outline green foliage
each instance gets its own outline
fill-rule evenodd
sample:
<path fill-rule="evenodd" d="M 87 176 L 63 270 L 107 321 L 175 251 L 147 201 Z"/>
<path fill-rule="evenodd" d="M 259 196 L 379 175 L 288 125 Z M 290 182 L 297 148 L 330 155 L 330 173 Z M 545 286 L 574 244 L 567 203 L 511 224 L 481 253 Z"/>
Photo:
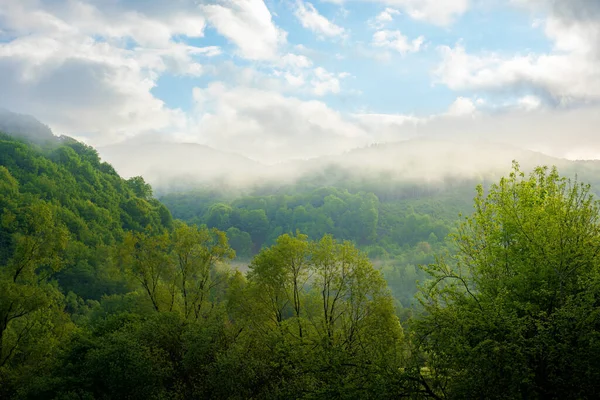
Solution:
<path fill-rule="evenodd" d="M 593 398 L 600 389 L 599 335 L 600 327 L 600 205 L 590 193 L 590 187 L 560 177 L 555 169 L 538 168 L 527 178 L 516 165 L 511 175 L 487 189 L 478 187 L 473 215 L 464 219 L 448 243 L 445 239 L 464 200 L 415 185 L 382 188 L 373 183 L 347 181 L 349 189 L 361 185 L 371 191 L 357 191 L 319 186 L 304 180 L 286 195 L 263 193 L 229 200 L 215 193 L 170 196 L 171 206 L 193 225 L 173 219 L 166 207 L 152 197 L 152 190 L 140 176 L 125 181 L 89 147 L 66 137 L 40 147 L 0 135 L 0 399 L 219 399 L 566 398 Z M 423 280 L 419 307 L 401 308 L 412 303 L 416 280 Z M 250 262 L 237 270 L 228 264 L 237 254 Z M 426 200 L 417 198 L 424 193 L 437 198 Z"/>
<path fill-rule="evenodd" d="M 255 254 L 265 245 L 273 244 L 278 235 L 298 230 L 304 232 L 313 240 L 329 233 L 341 239 L 353 240 L 361 244 L 368 244 L 376 240 L 376 231 L 379 215 L 378 211 L 379 201 L 373 193 L 362 193 L 352 194 L 347 191 L 333 188 L 325 188 L 309 192 L 305 192 L 295 195 L 281 195 L 241 197 L 229 203 L 216 202 L 207 207 L 206 200 L 197 193 L 193 192 L 186 195 L 198 198 L 198 204 L 181 200 L 189 198 L 184 195 L 166 195 L 162 199 L 175 215 L 190 222 L 198 221 L 225 231 L 232 227 L 251 234 Z"/>
<path fill-rule="evenodd" d="M 4 135 L 0 135 L 0 192 L 1 218 L 4 227 L 0 233 L 0 265 L 5 262 L 19 240 L 18 236 L 27 229 L 26 225 L 24 207 L 38 207 L 42 203 L 51 208 L 56 220 L 67 230 L 68 241 L 61 258 L 64 267 L 55 277 L 66 291 L 72 291 L 81 297 L 99 299 L 102 295 L 118 292 L 124 289 L 123 281 L 115 281 L 114 274 L 106 274 L 112 267 L 110 263 L 112 248 L 121 241 L 128 230 L 141 231 L 150 226 L 157 231 L 170 227 L 172 223 L 170 212 L 161 204 L 151 197 L 151 190 L 140 177 L 126 181 L 119 177 L 109 165 L 101 162 L 96 151 L 92 148 L 69 138 L 62 138 L 42 148 Z M 46 236 L 54 235 L 49 231 Z"/>
<path fill-rule="evenodd" d="M 122 263 L 136 275 L 141 290 L 119 297 L 106 298 L 91 307 L 80 323 L 81 328 L 55 358 L 55 365 L 33 385 L 24 385 L 26 396 L 37 398 L 148 398 L 152 399 L 173 398 L 274 398 L 392 398 L 396 393 L 394 383 L 400 379 L 399 368 L 402 364 L 403 334 L 382 277 L 361 253 L 348 242 L 339 243 L 326 236 L 319 242 L 310 242 L 305 235 L 282 236 L 272 248 L 262 251 L 252 262 L 252 271 L 246 279 L 240 272 L 215 276 L 225 291 L 206 296 L 203 303 L 206 311 L 197 316 L 195 312 L 196 291 L 216 264 L 232 256 L 223 232 L 187 226 L 179 222 L 169 236 L 134 233 L 124 245 L 133 255 Z M 309 281 L 309 274 L 315 274 L 329 260 L 338 266 L 324 275 L 336 282 L 329 290 L 331 315 L 324 312 L 320 305 L 321 279 Z M 282 296 L 282 313 L 278 320 L 265 297 L 277 292 Z M 170 287 L 177 287 L 176 296 L 171 297 Z M 143 299 L 151 299 L 149 308 L 144 305 Z M 174 307 L 167 307 L 170 299 L 174 299 Z M 333 331 L 330 341 L 327 326 Z M 153 264 L 154 256 L 161 260 Z"/>
<path fill-rule="evenodd" d="M 68 320 L 62 311 L 62 294 L 50 279 L 64 266 L 63 255 L 67 244 L 68 232 L 57 216 L 57 208 L 41 200 L 28 197 L 19 202 L 14 200 L 19 196 L 17 182 L 4 170 L 9 186 L 5 185 L 0 193 L 0 202 L 4 204 L 0 227 L 3 239 L 0 267 L 0 389 L 0 396 L 6 390 L 17 387 L 33 377 L 48 358 L 55 354 L 57 340 L 71 327 Z"/>
<path fill-rule="evenodd" d="M 339 239 L 352 241 L 367 253 L 384 274 L 395 297 L 404 305 L 412 305 L 417 290 L 416 281 L 426 279 L 426 275 L 414 266 L 433 262 L 435 253 L 445 252 L 447 245 L 445 239 L 451 229 L 459 211 L 468 209 L 461 196 L 444 195 L 434 199 L 412 198 L 424 193 L 416 188 L 401 188 L 393 195 L 379 187 L 372 187 L 378 193 L 385 193 L 385 201 L 381 201 L 377 193 L 359 191 L 355 193 L 334 187 L 305 188 L 299 183 L 283 194 L 244 196 L 231 200 L 211 192 L 196 191 L 187 193 L 166 195 L 161 198 L 177 218 L 183 219 L 189 223 L 202 224 L 226 231 L 230 242 L 239 257 L 246 259 L 259 252 L 261 248 L 274 244 L 281 235 L 298 231 L 302 232 L 314 241 L 329 233 Z"/>
<path fill-rule="evenodd" d="M 68 138 L 48 142 L 41 147 L 0 134 L 0 398 L 10 398 L 24 387 L 43 387 L 45 383 L 37 377 L 52 369 L 52 364 L 76 328 L 64 308 L 74 313 L 86 310 L 85 299 L 99 299 L 104 295 L 126 291 L 125 278 L 112 263 L 115 247 L 123 238 L 128 229 L 139 229 L 148 225 L 157 230 L 162 230 L 171 223 L 170 213 L 154 199 L 140 199 L 114 171 L 109 165 L 101 163 L 94 149 Z M 137 203 L 136 213 L 130 213 L 125 206 L 132 201 Z"/>
<path fill-rule="evenodd" d="M 600 365 L 592 355 L 597 351 L 599 280 L 600 215 L 598 202 L 594 200 L 589 187 L 560 177 L 555 169 L 538 168 L 527 178 L 516 165 L 511 175 L 491 187 L 487 196 L 480 186 L 475 203 L 475 213 L 464 221 L 455 237 L 458 254 L 448 261 L 443 259 L 427 268 L 434 280 L 424 288 L 422 301 L 427 313 L 417 324 L 417 331 L 421 336 L 421 348 L 427 356 L 428 375 L 424 377 L 437 392 L 453 398 L 588 398 L 598 391 Z"/>
<path fill-rule="evenodd" d="M 338 243 L 330 236 L 325 236 L 318 242 L 309 241 L 307 235 L 295 234 L 278 237 L 276 244 L 258 254 L 250 266 L 247 285 L 242 289 L 246 302 L 238 304 L 243 313 L 252 313 L 253 319 L 246 322 L 260 343 L 264 342 L 281 371 L 276 379 L 291 379 L 277 397 L 312 398 L 330 397 L 343 398 L 383 397 L 391 382 L 399 377 L 398 369 L 402 365 L 403 332 L 395 313 L 391 296 L 381 275 L 350 242 Z M 387 376 L 389 380 L 377 381 L 381 375 Z"/>
<path fill-rule="evenodd" d="M 140 176 L 136 176 L 131 178 L 126 181 L 128 186 L 135 194 L 138 197 L 145 200 L 149 200 L 152 196 L 152 189 L 150 185 L 145 183 L 144 179 Z"/>

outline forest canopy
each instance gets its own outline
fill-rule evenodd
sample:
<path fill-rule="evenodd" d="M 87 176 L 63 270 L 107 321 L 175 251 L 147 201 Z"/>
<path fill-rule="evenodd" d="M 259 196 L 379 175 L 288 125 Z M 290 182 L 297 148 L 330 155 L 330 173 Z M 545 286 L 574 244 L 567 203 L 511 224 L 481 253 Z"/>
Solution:
<path fill-rule="evenodd" d="M 468 210 L 462 197 L 419 198 L 402 195 L 389 197 L 373 192 L 324 187 L 281 194 L 261 194 L 232 198 L 184 194 L 164 198 L 173 213 L 186 221 L 172 219 L 169 208 L 153 197 L 152 189 L 140 176 L 124 180 L 90 147 L 66 137 L 39 145 L 4 135 L 0 139 L 0 397 L 10 399 L 217 399 L 434 398 L 591 398 L 600 390 L 600 365 L 598 361 L 600 206 L 588 185 L 560 176 L 556 168 L 540 167 L 528 175 L 515 164 L 511 173 L 496 183 L 476 188 L 473 212 L 459 218 L 458 212 Z"/>

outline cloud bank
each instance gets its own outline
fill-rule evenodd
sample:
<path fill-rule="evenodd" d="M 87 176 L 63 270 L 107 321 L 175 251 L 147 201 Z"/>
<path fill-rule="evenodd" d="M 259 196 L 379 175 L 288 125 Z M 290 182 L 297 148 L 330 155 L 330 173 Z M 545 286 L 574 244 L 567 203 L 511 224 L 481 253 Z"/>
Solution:
<path fill-rule="evenodd" d="M 550 45 L 547 51 L 524 50 L 520 52 L 477 50 L 466 41 L 438 44 L 440 32 L 449 32 L 479 3 L 463 0 L 349 0 L 329 4 L 298 0 L 279 7 L 290 15 L 282 16 L 274 12 L 276 4 L 259 0 L 176 0 L 169 2 L 154 0 L 0 0 L 0 107 L 36 116 L 59 134 L 67 134 L 98 146 L 141 142 L 196 143 L 230 153 L 236 153 L 265 164 L 337 154 L 372 144 L 432 137 L 447 140 L 466 138 L 509 144 L 555 156 L 573 158 L 600 158 L 600 144 L 596 132 L 600 111 L 600 3 L 595 0 L 506 0 L 501 4 L 528 15 Z M 394 95 L 384 114 L 369 103 L 380 94 L 364 95 L 383 68 L 372 58 L 357 56 L 359 47 L 387 55 L 387 76 L 402 74 L 407 63 L 432 78 L 426 83 L 450 100 L 435 111 L 408 112 L 396 106 Z M 186 80 L 189 108 L 174 105 L 155 93 L 163 78 Z M 418 96 L 407 89 L 390 85 L 384 89 L 399 96 Z M 371 7 L 370 15 L 357 15 L 364 7 Z M 414 31 L 431 26 L 431 35 Z M 364 79 L 354 89 L 358 77 Z"/>

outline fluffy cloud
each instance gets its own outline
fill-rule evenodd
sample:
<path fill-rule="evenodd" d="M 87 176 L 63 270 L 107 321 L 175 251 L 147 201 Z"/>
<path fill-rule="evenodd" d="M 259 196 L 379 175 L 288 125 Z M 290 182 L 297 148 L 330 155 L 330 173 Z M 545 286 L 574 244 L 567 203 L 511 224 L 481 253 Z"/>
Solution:
<path fill-rule="evenodd" d="M 391 49 L 403 54 L 417 52 L 421 49 L 421 47 L 424 42 L 424 37 L 421 36 L 411 41 L 399 31 L 382 30 L 376 32 L 373 36 L 373 42 L 372 40 L 373 46 Z"/>
<path fill-rule="evenodd" d="M 278 54 L 280 47 L 286 43 L 287 33 L 274 24 L 270 13 L 263 0 L 222 0 L 217 4 L 204 5 L 199 8 L 206 14 L 209 21 L 217 30 L 221 34 L 238 46 L 241 56 L 253 60 L 273 60 Z"/>
<path fill-rule="evenodd" d="M 99 0 L 78 1 L 24 0 L 17 2 L 9 0 L 0 0 L 0 19 L 2 26 L 15 35 L 35 33 L 40 34 L 53 34 L 57 32 L 101 37 L 108 40 L 121 41 L 125 38 L 130 38 L 142 47 L 164 47 L 172 43 L 171 38 L 177 35 L 192 37 L 203 37 L 205 25 L 205 18 L 197 9 L 193 1 L 180 1 L 179 7 L 162 7 L 159 1 L 151 0 L 142 4 L 137 1 L 117 0 L 110 2 Z"/>
<path fill-rule="evenodd" d="M 318 10 L 310 3 L 298 0 L 295 15 L 301 23 L 303 27 L 316 33 L 317 35 L 327 37 L 343 37 L 347 32 L 341 27 L 330 21 L 318 12 Z"/>
<path fill-rule="evenodd" d="M 513 0 L 513 3 L 521 7 L 526 6 L 537 12 L 544 12 L 548 15 L 543 24 L 544 33 L 555 45 L 550 53 L 517 55 L 508 56 L 494 53 L 482 54 L 469 54 L 461 43 L 453 47 L 444 46 L 440 48 L 442 62 L 435 72 L 440 82 L 455 90 L 484 90 L 517 92 L 523 95 L 536 95 L 548 103 L 562 105 L 600 101 L 600 2 L 595 0 Z"/>
<path fill-rule="evenodd" d="M 253 81 L 240 82 L 242 86 L 255 87 L 262 89 L 277 90 L 284 92 L 294 92 L 297 94 L 307 94 L 320 97 L 329 94 L 337 94 L 341 92 L 341 81 L 352 76 L 347 72 L 343 72 L 337 73 L 331 72 L 320 66 L 313 68 L 313 64 L 311 60 L 304 56 L 289 53 L 283 56 L 277 66 L 273 71 L 272 76 L 279 78 L 283 78 L 284 82 L 278 85 L 265 85 L 264 79 L 256 85 Z"/>
<path fill-rule="evenodd" d="M 215 148 L 244 154 L 254 159 L 272 163 L 292 158 L 305 158 L 335 153 L 368 143 L 368 137 L 363 130 L 320 101 L 304 101 L 294 97 L 288 97 L 276 92 L 240 87 L 231 88 L 219 82 L 210 84 L 207 88 L 194 88 L 194 95 L 198 116 L 196 134 L 192 134 L 188 140 L 199 141 Z"/>
<path fill-rule="evenodd" d="M 542 105 L 542 101 L 539 97 L 532 95 L 528 95 L 521 97 L 518 101 L 518 105 L 523 109 L 529 111 L 539 109 Z"/>
<path fill-rule="evenodd" d="M 215 55 L 219 50 L 213 47 L 200 48 L 171 41 L 170 37 L 174 35 L 202 36 L 204 26 L 202 17 L 197 19 L 198 25 L 191 22 L 196 20 L 193 15 L 188 15 L 180 26 L 169 23 L 178 13 L 162 14 L 159 20 L 132 10 L 123 8 L 119 14 L 110 9 L 102 12 L 92 4 L 74 1 L 67 3 L 46 2 L 27 0 L 17 3 L 4 0 L 0 4 L 0 17 L 10 39 L 0 44 L 0 85 L 3 89 L 0 105 L 14 110 L 31 113 L 48 123 L 59 133 L 91 138 L 90 143 L 97 144 L 117 140 L 140 132 L 161 129 L 179 129 L 185 125 L 185 116 L 179 111 L 170 109 L 150 93 L 158 76 L 167 71 L 178 74 L 200 75 L 204 67 L 194 59 L 199 55 Z M 132 40 L 137 46 L 127 46 L 126 39 Z"/>
<path fill-rule="evenodd" d="M 289 53 L 282 57 L 280 65 L 284 67 L 289 67 L 294 69 L 298 69 L 307 68 L 311 67 L 313 63 L 309 58 L 303 55 L 299 55 L 291 53 Z"/>
<path fill-rule="evenodd" d="M 338 154 L 359 146 L 418 138 L 435 138 L 445 140 L 475 140 L 506 144 L 545 153 L 553 156 L 576 158 L 591 154 L 600 154 L 600 138 L 597 134 L 597 128 L 600 124 L 600 107 L 592 106 L 577 109 L 549 110 L 539 106 L 539 100 L 532 95 L 518 100 L 518 106 L 510 105 L 488 108 L 483 100 L 463 97 L 458 97 L 444 112 L 422 116 L 395 114 L 358 113 L 345 116 L 319 101 L 308 101 L 272 91 L 243 87 L 230 87 L 221 83 L 214 83 L 194 90 L 197 107 L 197 119 L 195 131 L 186 140 L 246 155 L 254 159 L 270 163 L 296 158 L 307 158 L 330 154 Z"/>
<path fill-rule="evenodd" d="M 162 74 L 201 76 L 206 70 L 203 60 L 221 53 L 221 48 L 214 46 L 196 47 L 181 39 L 203 38 L 207 22 L 237 46 L 242 57 L 254 60 L 270 59 L 280 63 L 279 51 L 285 40 L 285 33 L 274 25 L 269 12 L 262 0 L 219 1 L 210 5 L 203 5 L 193 0 L 176 0 L 169 2 L 150 0 L 142 2 L 138 0 L 72 0 L 66 1 L 44 0 L 0 0 L 0 25 L 2 29 L 0 45 L 0 86 L 3 90 L 0 106 L 35 115 L 50 125 L 57 133 L 72 135 L 95 145 L 103 145 L 143 133 L 154 132 L 176 135 L 188 129 L 188 118 L 182 111 L 168 107 L 151 92 Z M 305 67 L 313 64 L 303 56 L 290 55 L 283 58 L 284 62 Z"/>
<path fill-rule="evenodd" d="M 402 9 L 410 16 L 414 19 L 428 22 L 439 25 L 447 25 L 453 22 L 455 18 L 465 13 L 469 7 L 469 0 L 376 0 L 382 2 L 391 6 L 395 6 Z"/>
<path fill-rule="evenodd" d="M 319 67 L 314 70 L 314 78 L 312 81 L 313 93 L 318 96 L 322 96 L 328 93 L 333 93 L 335 94 L 340 92 L 340 82 L 338 78 L 339 77 L 343 78 L 347 75 L 341 74 L 337 76 L 334 74 L 329 72 L 321 67 Z"/>
<path fill-rule="evenodd" d="M 474 102 L 470 99 L 462 97 L 458 97 L 450 106 L 448 110 L 447 115 L 452 116 L 468 116 L 474 114 L 477 108 Z"/>
<path fill-rule="evenodd" d="M 468 54 L 462 45 L 458 45 L 453 48 L 444 46 L 439 49 L 442 55 L 442 64 L 434 71 L 439 81 L 454 90 L 464 90 L 529 91 L 543 95 L 550 101 L 562 104 L 600 100 L 600 66 L 596 60 L 575 53 L 561 54 L 556 53 L 538 55 L 534 54 L 505 57 L 495 54 L 488 54 L 480 55 Z"/>
<path fill-rule="evenodd" d="M 88 42 L 80 46 L 77 56 L 62 56 L 61 51 L 67 54 L 79 44 L 49 39 L 42 40 L 31 37 L 0 48 L 0 85 L 3 89 L 2 104 L 16 110 L 25 110 L 47 122 L 59 133 L 74 135 L 86 134 L 93 135 L 96 143 L 100 144 L 105 140 L 114 140 L 144 131 L 182 125 L 184 117 L 180 112 L 166 108 L 162 102 L 151 95 L 150 91 L 154 85 L 154 81 L 143 64 L 136 60 L 126 51 L 119 52 L 109 46 Z M 54 52 L 42 60 L 31 60 L 27 48 L 51 47 Z"/>
<path fill-rule="evenodd" d="M 391 8 L 387 7 L 387 8 L 375 17 L 370 23 L 374 28 L 380 29 L 389 23 L 393 21 L 394 15 L 399 15 L 401 11 Z"/>
<path fill-rule="evenodd" d="M 191 0 L 158 1 L 122 0 L 0 0 L 0 106 L 37 116 L 57 131 L 87 139 L 93 145 L 108 143 L 139 134 L 201 142 L 269 162 L 337 153 L 374 142 L 395 141 L 414 137 L 466 135 L 498 141 L 504 141 L 561 156 L 600 154 L 600 144 L 597 133 L 600 111 L 594 104 L 600 100 L 600 2 L 588 0 L 512 0 L 513 4 L 547 16 L 540 27 L 555 47 L 546 54 L 469 53 L 462 44 L 439 49 L 443 61 L 435 71 L 436 81 L 458 91 L 456 101 L 437 115 L 342 114 L 321 101 L 306 99 L 344 93 L 342 85 L 349 74 L 333 68 L 333 54 L 288 46 L 287 38 L 262 0 L 211 0 L 210 4 Z M 386 9 L 376 18 L 382 25 L 399 13 L 441 25 L 450 23 L 468 9 L 469 1 L 429 0 L 381 0 Z M 190 114 L 172 108 L 153 95 L 153 90 L 163 74 L 198 76 L 208 73 L 218 82 L 194 90 L 195 108 Z M 323 37 L 345 37 L 348 31 L 323 17 L 310 2 L 293 3 L 293 10 L 308 29 Z M 406 54 L 423 49 L 423 38 L 408 38 L 399 31 L 377 28 L 370 43 L 382 54 L 384 49 Z M 203 38 L 207 25 L 233 44 L 238 57 L 219 61 L 217 69 L 208 58 L 224 51 L 216 46 L 197 47 L 187 38 Z M 471 91 L 507 93 L 511 103 L 498 106 L 484 104 Z M 569 104 L 570 108 L 549 111 L 547 104 Z"/>

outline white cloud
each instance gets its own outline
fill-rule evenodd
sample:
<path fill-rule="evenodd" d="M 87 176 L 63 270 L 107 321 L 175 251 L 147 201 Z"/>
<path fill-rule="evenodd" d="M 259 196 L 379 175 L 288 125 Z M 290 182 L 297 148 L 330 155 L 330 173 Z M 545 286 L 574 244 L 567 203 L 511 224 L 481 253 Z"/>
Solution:
<path fill-rule="evenodd" d="M 284 76 L 286 80 L 291 86 L 296 87 L 302 87 L 305 83 L 304 75 L 302 74 L 295 74 L 288 72 L 284 74 Z"/>
<path fill-rule="evenodd" d="M 197 102 L 198 120 L 196 134 L 192 133 L 189 138 L 219 149 L 237 152 L 268 163 L 273 163 L 292 158 L 305 158 L 334 153 L 365 144 L 368 138 L 363 130 L 347 120 L 340 114 L 319 101 L 304 101 L 294 97 L 285 96 L 277 92 L 241 87 L 230 88 L 221 83 L 212 83 L 206 89 L 194 88 L 194 96 Z"/>
<path fill-rule="evenodd" d="M 312 31 L 321 36 L 332 37 L 343 37 L 346 33 L 345 29 L 337 25 L 330 21 L 318 12 L 318 10 L 310 3 L 298 0 L 295 15 L 301 23 L 303 27 Z"/>
<path fill-rule="evenodd" d="M 303 55 L 299 55 L 291 53 L 289 53 L 284 56 L 281 59 L 280 65 L 284 67 L 289 67 L 295 69 L 309 68 L 313 65 L 312 61 L 307 57 Z"/>
<path fill-rule="evenodd" d="M 76 135 L 81 133 L 93 135 L 93 144 L 100 144 L 107 140 L 118 140 L 139 132 L 183 125 L 185 119 L 180 112 L 168 109 L 162 102 L 151 95 L 150 91 L 154 85 L 153 75 L 141 61 L 137 60 L 133 52 L 116 49 L 108 45 L 89 42 L 78 43 L 72 40 L 29 37 L 0 46 L 0 85 L 3 89 L 1 105 L 16 110 L 32 113 L 52 126 L 58 133 Z M 30 50 L 37 48 L 51 49 L 43 59 L 37 55 L 29 58 Z M 73 49 L 78 53 L 75 57 L 72 53 Z"/>
<path fill-rule="evenodd" d="M 215 0 L 211 4 L 198 6 L 194 1 L 82 0 L 0 0 L 0 21 L 2 40 L 0 44 L 0 106 L 36 115 L 58 132 L 88 138 L 91 144 L 101 144 L 151 132 L 201 142 L 271 162 L 294 157 L 308 157 L 339 152 L 370 143 L 433 135 L 487 135 L 495 140 L 503 140 L 556 155 L 582 154 L 580 149 L 589 147 L 590 154 L 600 154 L 598 130 L 600 109 L 591 107 L 575 111 L 563 109 L 550 113 L 545 105 L 553 102 L 570 105 L 600 101 L 600 19 L 592 7 L 598 1 L 587 0 L 549 0 L 527 1 L 528 5 L 549 13 L 540 28 L 555 45 L 547 54 L 468 53 L 462 44 L 440 48 L 442 62 L 435 72 L 438 82 L 459 91 L 508 92 L 512 103 L 493 107 L 493 97 L 485 96 L 486 102 L 471 93 L 462 93 L 444 113 L 428 116 L 367 114 L 343 115 L 320 101 L 307 101 L 300 98 L 351 93 L 342 86 L 349 73 L 319 67 L 319 60 L 334 58 L 335 52 L 325 55 L 302 46 L 288 46 L 285 32 L 277 26 L 263 0 Z M 168 107 L 152 93 L 160 77 L 165 73 L 198 76 L 208 71 L 229 84 L 214 83 L 193 92 L 196 110 L 189 114 Z M 380 15 L 382 23 L 397 15 L 393 9 L 425 21 L 446 25 L 467 10 L 468 1 L 390 0 L 380 2 L 390 7 Z M 211 66 L 206 57 L 217 56 L 224 50 L 214 46 L 198 47 L 187 45 L 181 36 L 203 38 L 207 23 L 235 45 L 239 56 L 255 62 L 239 64 L 238 59 L 223 61 L 218 68 Z M 378 30 L 372 40 L 373 46 L 406 54 L 422 50 L 424 38 L 409 39 L 397 30 Z M 346 30 L 323 17 L 310 3 L 298 3 L 313 21 L 306 27 L 325 37 L 345 37 Z M 582 12 L 569 5 L 578 4 Z"/>
<path fill-rule="evenodd" d="M 143 47 L 165 47 L 172 43 L 171 38 L 178 35 L 193 37 L 203 37 L 206 18 L 193 7 L 193 2 L 183 1 L 180 7 L 163 9 L 160 13 L 153 13 L 153 1 L 148 1 L 142 9 L 134 1 L 131 5 L 126 1 L 111 4 L 101 0 L 59 2 L 46 0 L 25 0 L 17 2 L 5 0 L 0 3 L 0 13 L 4 27 L 17 36 L 31 33 L 44 34 L 76 34 L 90 36 L 98 36 L 115 41 L 130 38 Z"/>
<path fill-rule="evenodd" d="M 385 10 L 378 14 L 370 24 L 374 27 L 378 29 L 382 28 L 389 23 L 393 21 L 394 15 L 400 15 L 400 11 L 392 8 L 387 7 Z"/>
<path fill-rule="evenodd" d="M 463 46 L 459 44 L 453 48 L 445 46 L 441 47 L 442 62 L 436 70 L 435 74 L 440 82 L 455 90 L 470 90 L 518 91 L 527 90 L 542 93 L 546 96 L 561 104 L 566 104 L 579 101 L 587 101 L 600 100 L 600 70 L 598 63 L 588 57 L 573 53 L 563 53 L 518 55 L 510 57 L 503 57 L 497 54 L 484 54 L 478 55 L 468 54 Z"/>
<path fill-rule="evenodd" d="M 265 79 L 250 79 L 242 81 L 238 80 L 238 84 L 242 86 L 271 90 L 277 90 L 283 93 L 291 93 L 316 96 L 320 97 L 330 94 L 338 94 L 342 92 L 341 85 L 341 80 L 345 79 L 351 76 L 348 72 L 331 72 L 320 66 L 313 68 L 313 64 L 311 60 L 304 56 L 298 56 L 290 53 L 283 57 L 275 69 L 273 69 L 270 76 L 276 80 L 280 80 L 278 85 L 267 85 Z M 261 76 L 260 72 L 253 70 L 254 78 Z M 233 74 L 239 75 L 239 71 Z"/>
<path fill-rule="evenodd" d="M 151 92 L 164 73 L 198 76 L 209 70 L 217 72 L 213 67 L 204 65 L 198 61 L 221 54 L 222 50 L 216 46 L 197 47 L 187 44 L 185 38 L 203 38 L 207 22 L 237 46 L 240 56 L 253 60 L 269 60 L 273 65 L 284 64 L 287 69 L 304 69 L 312 67 L 312 61 L 304 56 L 292 54 L 281 56 L 281 47 L 286 44 L 286 33 L 274 25 L 269 11 L 262 0 L 220 0 L 210 5 L 199 5 L 195 0 L 180 0 L 176 2 L 125 0 L 112 1 L 96 0 L 24 0 L 20 1 L 0 0 L 0 21 L 4 39 L 0 44 L 0 106 L 34 115 L 50 125 L 57 133 L 75 136 L 95 145 L 103 145 L 137 135 L 160 131 L 162 135 L 181 135 L 189 129 L 189 117 L 180 110 L 170 108 Z M 236 79 L 248 81 L 262 80 L 261 84 L 280 85 L 245 68 Z M 303 84 L 288 73 L 281 76 L 290 86 Z"/>
<path fill-rule="evenodd" d="M 204 5 L 199 8 L 206 14 L 210 24 L 214 26 L 220 34 L 226 37 L 238 46 L 241 56 L 253 60 L 271 60 L 277 57 L 280 47 L 286 43 L 287 33 L 274 24 L 270 13 L 263 0 L 220 0 L 218 4 Z"/>
<path fill-rule="evenodd" d="M 314 70 L 314 79 L 311 81 L 313 93 L 318 96 L 322 96 L 331 93 L 336 94 L 340 92 L 340 81 L 336 75 L 327 71 L 323 67 L 319 67 Z"/>
<path fill-rule="evenodd" d="M 382 30 L 376 32 L 373 36 L 373 46 L 392 49 L 404 55 L 404 54 L 418 52 L 421 48 L 424 42 L 424 37 L 421 36 L 411 41 L 399 31 Z"/>
<path fill-rule="evenodd" d="M 509 55 L 490 53 L 470 54 L 461 43 L 453 47 L 441 46 L 442 61 L 436 72 L 438 80 L 452 89 L 483 90 L 514 92 L 521 96 L 535 95 L 543 102 L 565 105 L 600 101 L 600 3 L 596 0 L 511 0 L 512 4 L 531 9 L 535 14 L 546 13 L 546 18 L 542 24 L 545 35 L 553 42 L 553 50 L 546 53 L 536 53 Z"/>
<path fill-rule="evenodd" d="M 342 81 L 352 76 L 347 72 L 329 71 L 320 66 L 316 66 L 309 58 L 304 56 L 288 53 L 268 68 L 258 69 L 252 66 L 242 67 L 230 62 L 222 63 L 213 72 L 215 79 L 226 82 L 230 85 L 234 85 L 262 90 L 279 92 L 288 95 L 315 97 L 320 97 L 330 94 L 350 93 L 342 88 Z"/>
<path fill-rule="evenodd" d="M 539 97 L 532 95 L 528 95 L 521 97 L 518 101 L 518 105 L 523 109 L 529 111 L 539 109 L 542 105 L 542 101 Z"/>
<path fill-rule="evenodd" d="M 402 8 L 411 18 L 424 21 L 443 26 L 451 24 L 455 19 L 465 13 L 469 7 L 469 0 L 374 0 L 380 1 L 391 6 Z"/>
<path fill-rule="evenodd" d="M 0 43 L 0 85 L 3 91 L 0 106 L 32 114 L 49 124 L 58 133 L 80 137 L 95 145 L 118 140 L 143 132 L 158 130 L 169 131 L 185 129 L 186 117 L 181 111 L 168 108 L 162 101 L 154 97 L 151 92 L 159 76 L 165 72 L 198 76 L 204 72 L 204 66 L 195 60 L 200 56 L 214 56 L 221 50 L 213 46 L 200 48 L 171 40 L 175 35 L 202 36 L 204 28 L 204 18 L 190 10 L 185 13 L 180 10 L 167 10 L 154 14 L 127 7 L 129 3 L 123 2 L 124 8 L 103 7 L 102 11 L 91 2 L 86 3 L 75 1 L 65 3 L 25 0 L 21 2 L 0 1 L 0 20 L 9 37 L 7 41 Z"/>
<path fill-rule="evenodd" d="M 473 115 L 477 108 L 474 102 L 470 99 L 463 97 L 458 97 L 450 106 L 447 112 L 447 115 L 452 116 L 466 116 Z"/>

